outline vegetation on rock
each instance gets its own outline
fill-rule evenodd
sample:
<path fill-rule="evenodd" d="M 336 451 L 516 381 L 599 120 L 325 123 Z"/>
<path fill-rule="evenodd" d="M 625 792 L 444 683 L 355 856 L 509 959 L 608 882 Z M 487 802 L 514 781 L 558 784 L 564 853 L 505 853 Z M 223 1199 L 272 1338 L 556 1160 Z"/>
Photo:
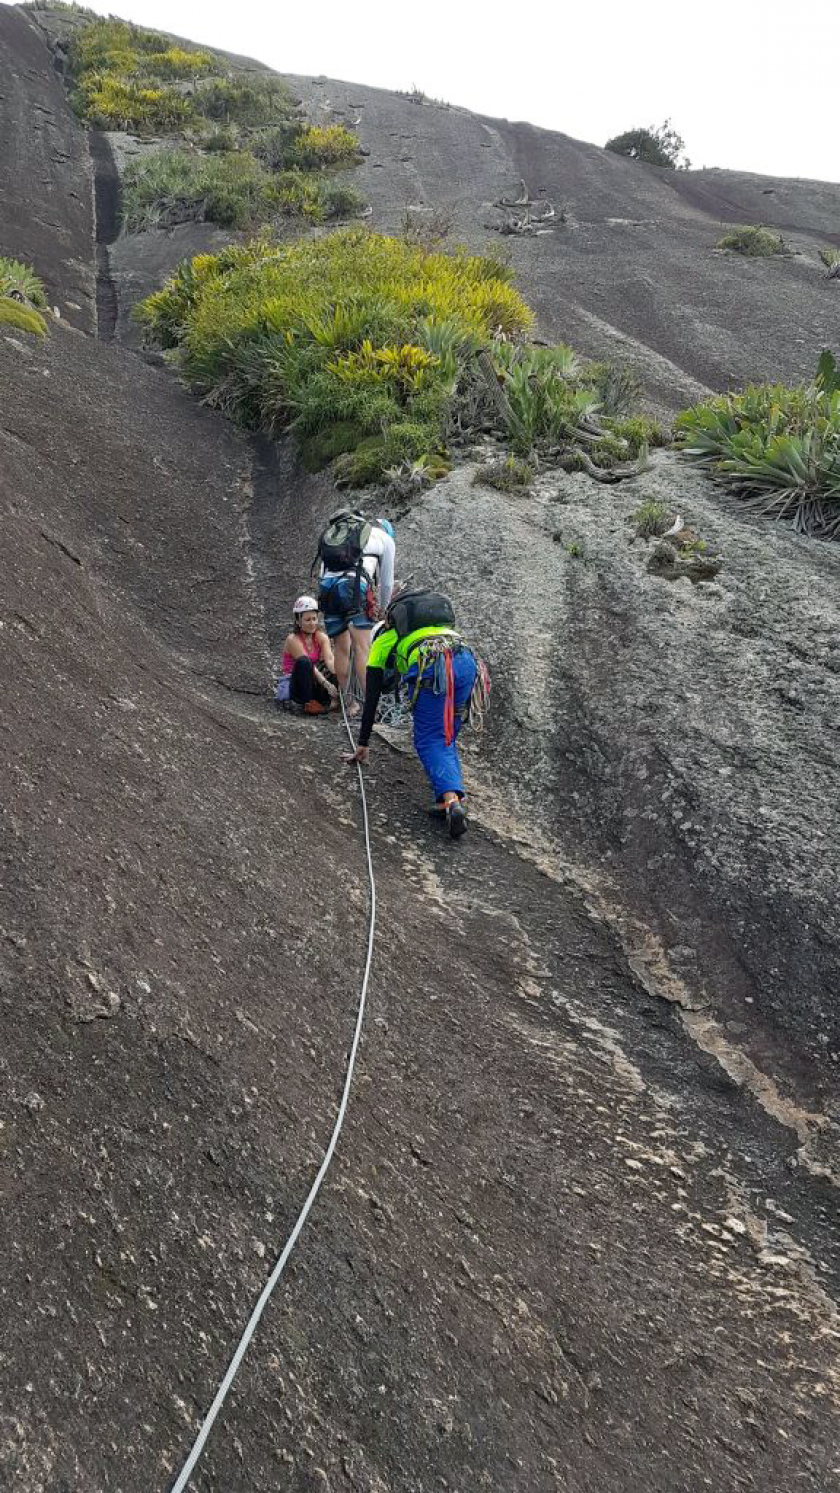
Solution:
<path fill-rule="evenodd" d="M 47 304 L 43 283 L 30 267 L 21 262 L 11 258 L 0 256 L 0 296 L 12 299 L 32 308 L 43 309 Z"/>
<path fill-rule="evenodd" d="M 173 149 L 155 153 L 128 165 L 124 178 L 123 219 L 125 228 L 132 233 L 184 221 L 203 220 L 234 228 L 256 227 L 278 216 L 299 216 L 317 223 L 331 217 L 352 216 L 360 211 L 363 199 L 350 188 L 331 186 L 316 176 L 300 171 L 270 172 L 249 151 L 229 150 L 206 152 Z"/>
<path fill-rule="evenodd" d="M 826 278 L 840 278 L 840 249 L 832 247 L 830 248 L 824 248 L 819 250 L 819 256 L 821 261 L 826 268 L 827 274 Z"/>
<path fill-rule="evenodd" d="M 751 225 L 732 226 L 719 240 L 716 247 L 720 249 L 727 249 L 747 257 L 769 257 L 775 255 L 786 255 L 790 252 L 782 237 L 761 226 Z"/>
<path fill-rule="evenodd" d="M 607 141 L 605 147 L 609 151 L 627 156 L 647 164 L 667 168 L 688 169 L 691 163 L 685 155 L 685 146 L 682 138 L 672 126 L 669 118 L 660 127 L 635 128 L 618 135 Z"/>
<path fill-rule="evenodd" d="M 653 498 L 646 498 L 634 512 L 631 516 L 631 522 L 635 525 L 636 536 L 640 538 L 660 537 L 671 525 L 673 520 L 664 504 Z"/>
<path fill-rule="evenodd" d="M 355 164 L 360 157 L 357 137 L 342 125 L 313 126 L 302 117 L 284 84 L 273 76 L 231 76 L 222 58 L 207 51 L 174 46 L 166 37 L 122 21 L 96 19 L 80 29 L 70 46 L 69 69 L 74 82 L 73 102 L 79 115 L 96 128 L 146 134 L 163 133 L 182 136 L 185 144 L 131 164 L 125 179 L 125 225 L 133 231 L 200 218 L 233 228 L 255 227 L 275 217 L 294 215 L 314 221 L 357 215 L 365 204 L 350 186 L 325 180 L 325 174 Z"/>
<path fill-rule="evenodd" d="M 319 241 L 282 246 L 264 238 L 183 263 L 165 286 L 137 309 L 149 339 L 165 347 L 177 347 L 184 376 L 209 402 L 243 424 L 275 434 L 290 427 L 304 445 L 308 465 L 334 460 L 336 480 L 359 485 L 382 479 L 389 470 L 443 452 L 447 414 L 471 351 L 501 333 L 512 338 L 530 327 L 533 315 L 509 283 L 509 273 L 494 260 L 466 254 L 427 254 L 398 240 L 357 230 L 343 230 Z"/>
<path fill-rule="evenodd" d="M 791 519 L 796 531 L 834 540 L 840 538 L 840 375 L 834 356 L 828 350 L 821 356 L 815 378 L 809 385 L 791 388 L 781 385 L 749 386 L 743 393 L 720 396 L 682 413 L 675 424 L 683 457 L 707 470 L 711 476 L 755 510 L 780 518 Z"/>
<path fill-rule="evenodd" d="M 11 327 L 32 334 L 42 336 L 46 334 L 47 327 L 45 319 L 40 312 L 16 299 L 0 294 L 0 327 Z"/>
<path fill-rule="evenodd" d="M 163 35 L 114 19 L 97 19 L 81 27 L 70 46 L 68 64 L 75 85 L 72 100 L 78 114 L 96 128 L 142 132 L 178 130 L 198 115 L 193 96 L 185 92 L 179 80 L 194 79 L 215 69 L 216 63 L 212 55 L 199 49 L 174 48 Z"/>
<path fill-rule="evenodd" d="M 535 462 L 511 455 L 481 466 L 476 471 L 473 478 L 474 485 L 487 485 L 504 492 L 521 491 L 528 488 L 537 473 L 537 467 Z"/>
<path fill-rule="evenodd" d="M 337 482 L 356 486 L 386 480 L 413 491 L 438 469 L 449 442 L 485 429 L 504 436 L 516 453 L 500 468 L 499 486 L 515 486 L 521 473 L 532 472 L 538 457 L 574 456 L 578 467 L 597 474 L 629 475 L 628 463 L 644 463 L 648 446 L 664 437 L 646 417 L 620 418 L 604 413 L 601 388 L 613 384 L 611 365 L 583 363 L 569 346 L 535 347 L 522 341 L 534 317 L 510 283 L 510 270 L 494 258 L 427 251 L 397 239 L 353 229 L 305 244 L 280 246 L 267 237 L 188 261 L 135 312 L 152 343 L 176 350 L 185 378 L 207 401 L 241 423 L 274 435 L 291 428 L 309 471 L 331 464 Z"/>

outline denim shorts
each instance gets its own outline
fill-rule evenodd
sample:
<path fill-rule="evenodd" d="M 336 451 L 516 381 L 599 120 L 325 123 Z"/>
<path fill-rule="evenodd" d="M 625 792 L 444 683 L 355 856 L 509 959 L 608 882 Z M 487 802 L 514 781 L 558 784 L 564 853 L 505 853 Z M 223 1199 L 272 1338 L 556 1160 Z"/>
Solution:
<path fill-rule="evenodd" d="M 357 599 L 357 578 L 353 575 L 340 577 L 328 585 L 321 584 L 319 598 L 327 637 L 334 638 L 341 634 L 351 625 L 361 630 L 373 628 L 374 619 L 369 616 L 364 606 L 368 588 L 368 580 L 360 579 L 359 586 L 362 604 L 360 609 Z"/>

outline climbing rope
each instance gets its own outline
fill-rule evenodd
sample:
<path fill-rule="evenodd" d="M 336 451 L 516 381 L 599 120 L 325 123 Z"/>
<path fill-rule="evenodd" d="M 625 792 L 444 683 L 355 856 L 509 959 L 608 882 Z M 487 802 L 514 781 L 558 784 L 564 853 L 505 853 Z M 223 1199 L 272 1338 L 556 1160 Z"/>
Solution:
<path fill-rule="evenodd" d="M 364 1018 L 374 942 L 376 911 L 376 892 L 370 841 L 369 821 L 362 767 L 357 763 L 362 810 L 370 894 L 370 916 L 366 958 L 354 1033 L 348 1060 L 343 1089 L 333 1130 L 321 1164 L 289 1237 L 258 1299 L 211 1405 L 200 1428 L 187 1458 L 170 1493 L 183 1493 L 195 1468 L 214 1423 L 232 1385 L 265 1308 L 272 1295 L 314 1203 L 331 1162 L 345 1118 Z M 345 706 L 344 694 L 340 694 L 344 724 L 352 749 L 355 745 Z"/>

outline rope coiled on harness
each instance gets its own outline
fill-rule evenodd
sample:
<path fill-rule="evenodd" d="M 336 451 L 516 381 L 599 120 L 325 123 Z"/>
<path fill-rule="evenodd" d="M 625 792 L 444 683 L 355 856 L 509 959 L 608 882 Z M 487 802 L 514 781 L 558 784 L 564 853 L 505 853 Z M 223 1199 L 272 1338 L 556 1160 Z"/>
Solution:
<path fill-rule="evenodd" d="M 355 1026 L 337 1115 L 323 1159 L 296 1221 L 279 1257 L 255 1305 L 212 1403 L 196 1436 L 192 1447 L 176 1480 L 172 1486 L 171 1493 L 183 1493 L 195 1468 L 214 1423 L 222 1407 L 253 1337 L 263 1312 L 271 1297 L 307 1219 L 330 1165 L 345 1118 L 363 1025 L 374 944 L 376 916 L 376 890 L 371 850 L 369 820 L 362 766 L 357 764 L 362 811 L 370 895 L 370 914 L 366 957 Z M 341 700 L 344 723 L 351 746 L 355 745 L 342 695 Z"/>
<path fill-rule="evenodd" d="M 456 633 L 448 632 L 422 639 L 411 654 L 411 663 L 418 668 L 409 697 L 409 706 L 413 708 L 420 689 L 425 686 L 426 671 L 433 670 L 428 686 L 438 695 L 446 695 L 448 701 L 452 693 L 452 655 L 464 649 L 471 653 L 476 663 L 476 679 L 465 712 L 465 719 L 477 736 L 483 731 L 490 695 L 490 675 L 484 660 Z M 451 729 L 448 728 L 447 741 L 451 740 Z"/>

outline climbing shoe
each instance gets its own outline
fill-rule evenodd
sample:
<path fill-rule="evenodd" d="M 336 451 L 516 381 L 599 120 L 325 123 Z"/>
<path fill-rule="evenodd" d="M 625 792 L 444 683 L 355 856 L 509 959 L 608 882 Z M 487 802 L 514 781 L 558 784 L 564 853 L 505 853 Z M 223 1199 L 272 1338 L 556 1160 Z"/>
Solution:
<path fill-rule="evenodd" d="M 447 814 L 450 836 L 454 839 L 460 838 L 466 831 L 468 827 L 464 807 L 460 802 L 450 803 L 447 809 Z"/>
<path fill-rule="evenodd" d="M 316 700 L 311 700 L 303 706 L 303 713 L 307 715 L 323 715 L 328 713 L 327 707 Z"/>

